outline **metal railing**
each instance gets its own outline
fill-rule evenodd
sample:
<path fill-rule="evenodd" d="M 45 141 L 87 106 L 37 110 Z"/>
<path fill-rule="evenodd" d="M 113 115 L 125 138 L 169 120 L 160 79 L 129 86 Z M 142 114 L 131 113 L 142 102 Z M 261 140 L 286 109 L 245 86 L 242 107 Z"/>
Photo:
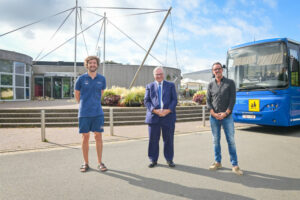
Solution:
<path fill-rule="evenodd" d="M 41 138 L 42 142 L 48 141 L 46 139 L 46 122 L 45 124 L 46 119 L 45 114 L 45 110 L 41 110 Z M 109 122 L 110 132 L 110 136 L 114 136 L 114 107 L 110 107 L 109 110 Z M 206 105 L 202 105 L 202 114 L 201 112 L 202 118 L 202 126 L 205 127 L 206 123 L 206 116 L 207 112 L 206 111 Z M 116 109 L 118 109 L 117 107 Z"/>

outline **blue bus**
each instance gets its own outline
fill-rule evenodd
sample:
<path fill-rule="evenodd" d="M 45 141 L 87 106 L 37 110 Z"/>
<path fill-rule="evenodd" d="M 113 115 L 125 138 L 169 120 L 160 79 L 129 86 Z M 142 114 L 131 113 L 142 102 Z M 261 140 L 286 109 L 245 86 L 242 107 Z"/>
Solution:
<path fill-rule="evenodd" d="M 300 43 L 287 38 L 275 38 L 273 39 L 261 40 L 235 46 L 228 50 L 227 55 L 227 73 L 228 77 L 234 80 L 236 84 L 237 93 L 236 98 L 236 103 L 233 112 L 233 117 L 236 122 L 275 126 L 292 126 L 300 124 L 300 83 L 299 56 Z"/>

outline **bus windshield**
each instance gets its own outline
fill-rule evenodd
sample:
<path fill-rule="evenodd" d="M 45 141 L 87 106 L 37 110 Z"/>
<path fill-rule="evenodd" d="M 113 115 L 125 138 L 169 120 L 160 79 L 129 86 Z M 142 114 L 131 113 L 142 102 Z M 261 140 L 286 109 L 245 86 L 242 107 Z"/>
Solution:
<path fill-rule="evenodd" d="M 266 89 L 283 88 L 288 86 L 288 75 L 286 59 L 287 54 L 286 49 L 284 43 L 278 42 L 273 42 L 275 43 L 262 44 L 245 47 L 240 48 L 231 50 L 228 53 L 227 63 L 228 69 L 228 77 L 235 81 L 237 90 L 259 90 Z"/>

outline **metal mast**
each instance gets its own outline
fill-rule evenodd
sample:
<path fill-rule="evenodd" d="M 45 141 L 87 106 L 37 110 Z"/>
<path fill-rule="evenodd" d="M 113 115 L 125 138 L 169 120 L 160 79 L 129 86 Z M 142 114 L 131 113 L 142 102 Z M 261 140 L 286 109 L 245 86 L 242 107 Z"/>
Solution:
<path fill-rule="evenodd" d="M 150 47 L 145 56 L 142 62 L 142 63 L 138 69 L 129 87 L 129 89 L 132 88 L 132 87 L 134 84 L 139 73 L 139 72 L 143 66 L 153 46 L 163 26 L 167 18 L 171 11 L 172 7 L 170 7 L 167 14 L 166 15 L 156 35 L 150 46 Z"/>
<path fill-rule="evenodd" d="M 75 39 L 74 54 L 74 86 L 75 84 L 75 83 L 77 75 L 77 62 L 76 64 L 77 56 L 77 21 L 78 5 L 78 0 L 76 0 L 75 16 Z"/>
<path fill-rule="evenodd" d="M 104 16 L 103 21 L 104 19 L 103 24 L 104 22 L 104 27 L 102 28 L 104 28 L 103 32 L 104 30 L 103 45 L 103 76 L 107 75 L 104 73 L 106 72 L 105 67 L 105 51 L 106 51 L 105 47 L 106 33 L 106 12 L 104 12 Z"/>

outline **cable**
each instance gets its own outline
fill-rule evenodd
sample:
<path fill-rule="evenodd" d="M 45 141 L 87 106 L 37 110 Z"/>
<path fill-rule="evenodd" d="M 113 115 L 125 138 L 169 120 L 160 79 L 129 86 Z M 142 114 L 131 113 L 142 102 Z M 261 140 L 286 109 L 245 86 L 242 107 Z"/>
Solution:
<path fill-rule="evenodd" d="M 160 11 L 158 10 L 163 11 L 168 11 L 168 9 L 158 9 L 144 8 L 129 8 L 115 7 L 82 7 L 85 8 L 91 8 L 106 9 L 112 9 L 127 10 L 155 10 Z"/>
<path fill-rule="evenodd" d="M 124 15 L 125 16 L 133 16 L 140 15 L 149 14 L 161 12 L 167 12 L 164 10 L 160 11 L 159 11 L 145 12 L 132 14 Z M 116 15 L 115 17 L 117 17 Z"/>
<path fill-rule="evenodd" d="M 104 20 L 101 26 L 99 34 L 97 40 L 95 50 L 96 53 L 98 49 L 97 49 L 99 42 L 102 31 L 103 26 L 104 24 Z"/>
<path fill-rule="evenodd" d="M 179 62 L 178 64 L 177 52 L 175 40 L 173 26 L 172 16 L 170 12 L 171 27 L 173 39 L 173 43 L 175 52 L 176 64 L 178 66 L 176 67 L 180 69 Z"/>
<path fill-rule="evenodd" d="M 165 12 L 165 10 L 160 10 L 162 11 L 157 11 L 147 12 L 137 13 L 125 15 L 114 16 L 110 16 L 110 18 L 113 18 L 127 16 L 134 16 L 138 15 L 149 14 L 161 12 Z M 103 17 L 103 16 L 100 15 L 94 12 L 87 10 L 86 11 L 91 13 L 95 15 Z"/>
<path fill-rule="evenodd" d="M 166 47 L 165 60 L 165 66 L 167 66 L 167 62 L 168 50 L 169 34 L 169 27 L 171 26 L 168 26 L 167 31 L 167 42 Z"/>
<path fill-rule="evenodd" d="M 49 40 L 50 41 L 54 38 L 57 33 L 64 24 L 69 17 L 71 15 L 75 8 L 74 7 L 65 19 L 64 19 L 62 23 L 56 31 Z M 44 46 L 44 47 L 34 60 L 37 60 L 42 53 L 43 53 L 46 48 L 46 46 Z"/>
<path fill-rule="evenodd" d="M 18 28 L 5 33 L 0 35 L 0 37 L 1 37 L 8 34 L 24 28 L 40 22 L 44 20 L 58 15 L 68 11 L 75 8 L 74 6 L 73 8 L 71 8 L 66 10 L 53 15 L 46 17 L 31 23 Z"/>
<path fill-rule="evenodd" d="M 80 16 L 78 12 L 78 14 L 79 22 L 81 30 L 81 32 L 83 30 L 82 27 L 82 20 L 81 7 L 80 10 Z M 87 51 L 87 56 L 89 56 L 88 50 L 85 38 L 84 33 L 82 32 L 83 40 L 85 45 L 86 53 Z"/>
<path fill-rule="evenodd" d="M 111 24 L 119 31 L 127 37 L 138 46 L 146 52 L 148 51 L 144 48 L 133 39 L 123 31 L 115 25 L 109 20 L 107 18 L 107 21 Z M 149 55 L 163 66 L 162 62 L 160 61 L 151 54 L 149 52 Z"/>
<path fill-rule="evenodd" d="M 90 28 L 102 20 L 104 19 L 102 17 L 101 19 L 96 21 L 96 22 L 89 26 L 85 29 L 82 31 L 78 33 L 74 36 L 69 39 L 54 49 L 52 50 L 48 53 L 38 60 L 39 61 L 41 60 L 56 50 L 71 40 L 82 33 Z"/>

